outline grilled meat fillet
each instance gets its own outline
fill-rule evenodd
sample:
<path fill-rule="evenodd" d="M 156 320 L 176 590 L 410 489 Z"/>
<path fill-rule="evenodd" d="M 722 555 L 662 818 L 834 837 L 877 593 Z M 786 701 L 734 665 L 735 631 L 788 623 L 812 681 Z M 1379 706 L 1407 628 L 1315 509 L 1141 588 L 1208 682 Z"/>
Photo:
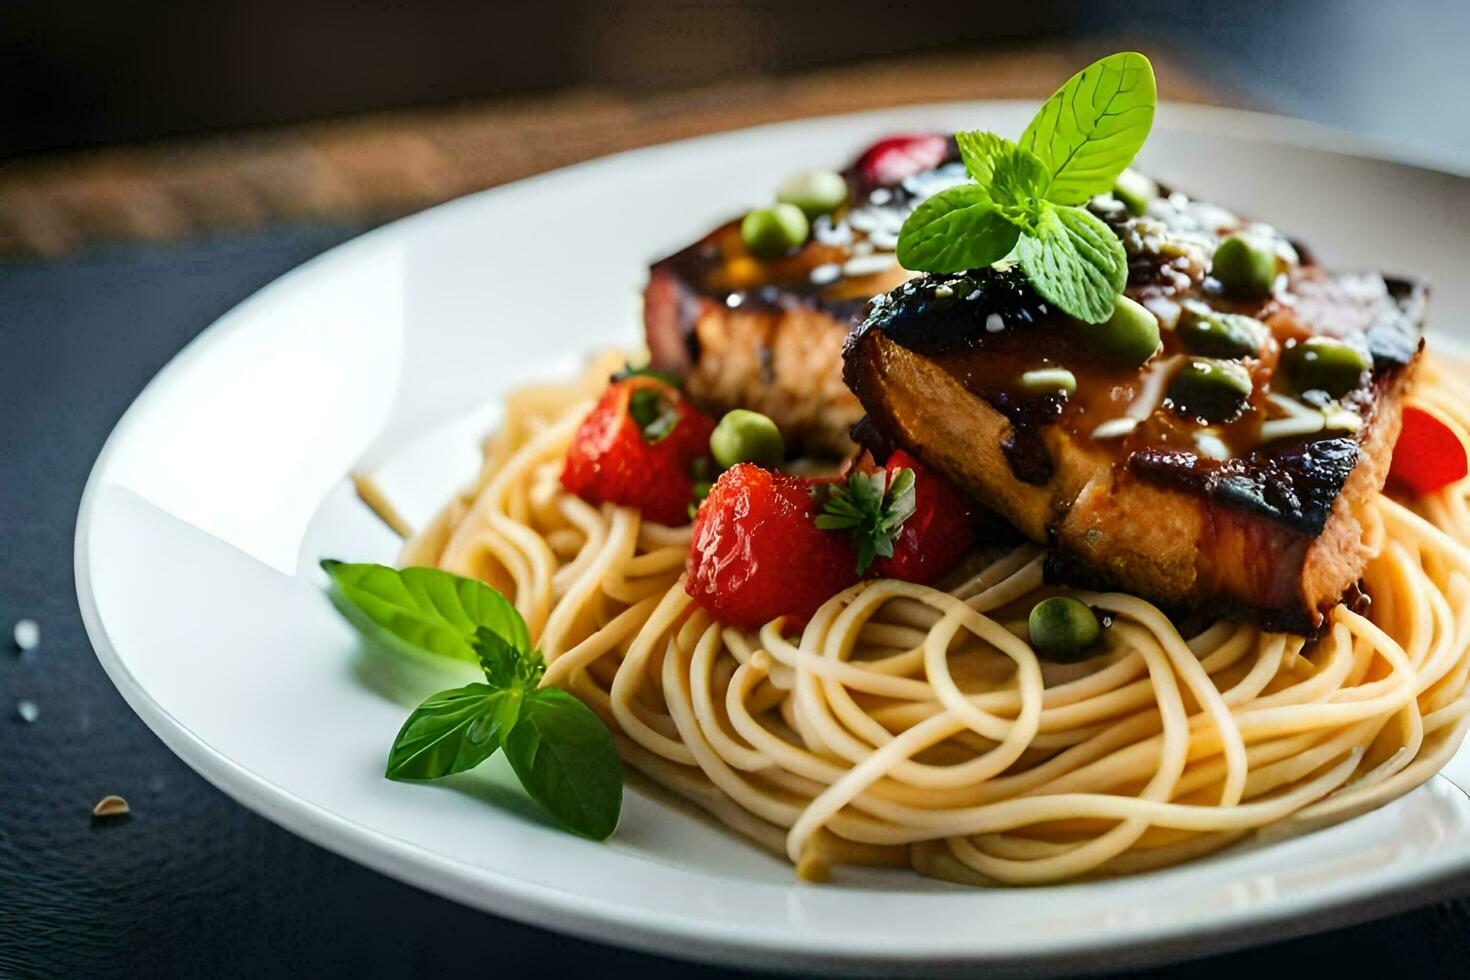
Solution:
<path fill-rule="evenodd" d="M 1029 537 L 1050 546 L 1047 574 L 1053 582 L 1127 590 L 1173 608 L 1198 609 L 1252 619 L 1269 628 L 1310 634 L 1360 576 L 1368 557 L 1363 542 L 1365 512 L 1384 482 L 1401 418 L 1401 400 L 1419 355 L 1426 291 L 1423 285 L 1368 275 L 1332 275 L 1280 242 L 1286 277 L 1266 301 L 1228 301 L 1207 274 L 1212 245 L 1239 223 L 1213 208 L 1207 215 L 1175 194 L 1143 220 L 1104 208 L 1130 255 L 1129 295 L 1160 315 L 1164 348 L 1140 368 L 1110 367 L 1097 353 L 1088 326 L 1049 309 L 1016 268 L 912 279 L 876 301 L 873 313 L 845 347 L 845 378 L 880 435 L 937 467 Z M 1254 389 L 1239 417 L 1213 422 L 1187 415 L 1167 397 L 1169 380 L 1193 357 L 1175 330 L 1185 300 L 1255 317 L 1267 328 L 1260 352 L 1243 360 Z M 1321 391 L 1293 392 L 1280 362 L 1281 352 L 1314 335 L 1338 338 L 1358 348 L 1372 360 L 1356 387 L 1332 401 Z M 1074 372 L 1076 392 L 1035 394 L 1016 383 L 1022 372 L 1059 366 Z"/>
<path fill-rule="evenodd" d="M 814 221 L 812 239 L 792 254 L 771 259 L 756 258 L 743 244 L 738 220 L 725 224 L 687 248 L 653 264 L 643 299 L 646 336 L 653 367 L 680 374 L 688 394 L 701 408 L 716 415 L 739 406 L 759 411 L 775 420 L 791 446 L 812 453 L 844 457 L 854 449 L 848 432 L 864 413 L 841 379 L 842 342 L 862 320 L 869 300 L 913 275 L 899 266 L 893 253 L 902 220 L 922 198 L 966 179 L 953 143 L 944 143 L 938 167 L 916 174 L 864 172 L 859 162 L 845 172 L 852 206 Z"/>

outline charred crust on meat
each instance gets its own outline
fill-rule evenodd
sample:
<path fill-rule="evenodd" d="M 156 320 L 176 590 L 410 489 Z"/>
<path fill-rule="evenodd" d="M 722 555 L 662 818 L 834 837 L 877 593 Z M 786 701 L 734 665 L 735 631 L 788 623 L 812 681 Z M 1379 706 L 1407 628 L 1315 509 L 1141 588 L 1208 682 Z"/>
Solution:
<path fill-rule="evenodd" d="M 1001 268 L 989 267 L 951 275 L 928 275 L 909 280 L 887 294 L 875 298 L 857 334 L 880 329 L 893 341 L 917 353 L 931 356 L 981 348 L 998 331 L 986 331 L 986 322 L 993 316 L 1006 326 L 1027 327 L 1045 322 L 1049 310 L 1018 267 Z M 849 349 L 857 338 L 849 338 Z"/>
<path fill-rule="evenodd" d="M 1308 536 L 1320 535 L 1348 478 L 1359 460 L 1359 446 L 1352 438 L 1327 438 L 1221 462 L 1203 460 L 1193 452 L 1145 449 L 1132 454 L 1125 464 L 1128 471 L 1162 486 L 1176 488 L 1266 518 Z"/>

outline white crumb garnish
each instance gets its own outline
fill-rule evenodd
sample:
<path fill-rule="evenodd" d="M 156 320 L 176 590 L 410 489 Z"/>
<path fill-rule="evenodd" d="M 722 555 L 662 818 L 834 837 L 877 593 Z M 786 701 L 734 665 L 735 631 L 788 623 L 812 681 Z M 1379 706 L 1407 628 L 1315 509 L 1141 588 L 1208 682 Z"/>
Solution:
<path fill-rule="evenodd" d="M 836 263 L 827 263 L 814 267 L 809 274 L 810 281 L 815 285 L 826 285 L 836 281 L 842 274 L 842 267 Z"/>
<path fill-rule="evenodd" d="M 881 253 L 871 255 L 854 257 L 846 261 L 842 268 L 845 275 L 851 277 L 870 275 L 886 271 L 894 267 L 897 263 L 895 256 L 888 253 Z"/>
<path fill-rule="evenodd" d="M 37 647 L 40 641 L 40 626 L 32 619 L 22 619 L 15 624 L 13 630 L 13 637 L 15 645 L 21 651 L 29 651 Z"/>
<path fill-rule="evenodd" d="M 1123 417 L 1104 422 L 1095 428 L 1090 435 L 1095 439 L 1108 439 L 1120 437 L 1128 434 L 1139 424 L 1137 419 L 1129 417 Z"/>
<path fill-rule="evenodd" d="M 1022 373 L 1020 381 L 1022 388 L 1028 392 L 1041 394 L 1059 392 L 1070 394 L 1076 391 L 1077 383 L 1074 373 L 1064 368 L 1043 368 Z"/>
<path fill-rule="evenodd" d="M 1287 417 L 1263 422 L 1261 429 L 1261 440 L 1267 442 L 1286 437 L 1314 434 L 1323 430 L 1325 426 L 1325 417 L 1320 414 Z"/>
<path fill-rule="evenodd" d="M 1229 460 L 1230 452 L 1227 446 L 1216 434 L 1206 431 L 1196 435 L 1196 446 L 1204 456 L 1219 461 Z"/>
<path fill-rule="evenodd" d="M 991 313 L 986 317 L 985 324 L 985 328 L 987 332 L 994 333 L 1002 332 L 1005 328 L 1005 322 L 999 314 L 995 313 Z"/>

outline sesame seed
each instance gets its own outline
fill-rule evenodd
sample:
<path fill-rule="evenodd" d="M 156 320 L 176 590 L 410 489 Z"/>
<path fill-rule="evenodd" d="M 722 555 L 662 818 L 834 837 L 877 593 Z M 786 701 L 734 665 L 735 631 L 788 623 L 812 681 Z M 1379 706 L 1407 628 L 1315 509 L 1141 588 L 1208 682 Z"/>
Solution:
<path fill-rule="evenodd" d="M 884 188 L 877 188 L 870 193 L 869 200 L 872 204 L 881 206 L 889 203 L 892 199 L 892 193 L 890 189 Z"/>
<path fill-rule="evenodd" d="M 732 309 L 737 308 L 743 303 L 743 296 L 738 293 L 729 293 L 726 298 L 726 303 L 727 307 Z"/>
<path fill-rule="evenodd" d="M 32 619 L 22 619 L 15 624 L 13 631 L 13 637 L 16 647 L 22 651 L 28 651 L 38 647 L 40 640 L 40 626 Z"/>
<path fill-rule="evenodd" d="M 987 332 L 994 333 L 1002 332 L 1005 328 L 1005 323 L 1002 317 L 996 313 L 991 313 L 986 317 L 985 324 L 985 328 Z"/>
<path fill-rule="evenodd" d="M 16 710 L 19 717 L 26 723 L 32 723 L 38 719 L 40 712 L 39 708 L 34 702 L 27 700 L 22 700 L 16 704 Z"/>

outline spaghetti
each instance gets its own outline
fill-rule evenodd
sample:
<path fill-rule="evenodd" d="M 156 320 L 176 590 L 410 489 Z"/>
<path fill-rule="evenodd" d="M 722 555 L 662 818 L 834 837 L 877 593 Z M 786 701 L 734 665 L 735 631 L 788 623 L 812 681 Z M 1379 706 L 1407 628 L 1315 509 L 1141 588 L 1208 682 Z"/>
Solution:
<path fill-rule="evenodd" d="M 691 530 L 643 522 L 635 509 L 587 504 L 558 483 L 565 451 L 611 363 L 597 363 L 577 383 L 522 389 L 508 399 L 505 422 L 487 443 L 481 477 L 404 547 L 401 564 L 433 566 L 485 580 L 513 600 L 549 662 L 544 682 L 577 695 L 607 722 L 627 763 L 792 861 L 803 878 L 822 879 L 834 863 L 893 865 L 968 884 L 1033 884 L 1168 866 L 1247 838 L 1284 835 L 1337 822 L 1399 797 L 1429 779 L 1455 753 L 1470 722 L 1470 506 L 1466 481 L 1414 502 L 1379 496 L 1365 522 L 1372 559 L 1364 576 L 1369 612 L 1338 606 L 1316 643 L 1223 619 L 1188 637 L 1155 608 L 1134 596 L 1055 589 L 1042 583 L 1042 552 L 1033 545 L 978 553 L 940 589 L 889 580 L 868 580 L 831 598 L 798 634 L 777 621 L 751 632 L 713 623 L 682 588 Z M 1108 652 L 1078 665 L 1040 660 L 1026 641 L 1026 613 L 1041 597 L 1069 593 L 1112 617 Z M 1470 427 L 1470 403 L 1431 359 L 1412 398 Z"/>

